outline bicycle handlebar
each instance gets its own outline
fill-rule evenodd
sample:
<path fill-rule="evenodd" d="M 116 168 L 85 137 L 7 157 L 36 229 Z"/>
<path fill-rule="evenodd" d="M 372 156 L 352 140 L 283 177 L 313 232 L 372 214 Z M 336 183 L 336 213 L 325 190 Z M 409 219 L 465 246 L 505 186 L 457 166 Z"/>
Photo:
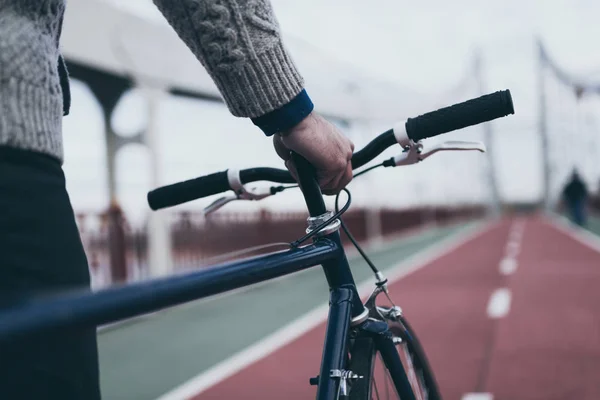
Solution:
<path fill-rule="evenodd" d="M 352 158 L 352 168 L 356 169 L 368 163 L 388 148 L 398 143 L 404 147 L 411 141 L 415 142 L 455 130 L 488 121 L 514 113 L 512 99 L 509 90 L 497 92 L 409 119 L 396 127 L 381 134 L 362 149 L 354 154 Z M 227 191 L 232 189 L 227 170 L 159 188 L 148 193 L 147 199 L 152 210 L 158 210 Z M 267 181 L 279 183 L 296 183 L 289 171 L 272 168 L 251 168 L 239 171 L 239 179 L 241 184 L 259 181 Z"/>
<path fill-rule="evenodd" d="M 409 118 L 406 122 L 405 127 L 409 138 L 416 142 L 423 139 L 430 138 L 445 133 L 509 115 L 514 113 L 514 109 L 511 95 L 509 90 L 500 91 L 435 111 L 424 114 L 415 118 Z"/>
<path fill-rule="evenodd" d="M 147 199 L 151 209 L 156 210 L 181 204 L 201 198 L 225 192 L 231 189 L 227 170 L 158 188 L 148 193 Z M 360 151 L 355 153 L 352 158 L 353 169 L 359 168 L 372 160 L 388 148 L 397 143 L 393 130 L 388 130 L 376 138 Z M 280 169 L 263 167 L 239 170 L 241 183 L 244 184 L 259 181 L 266 181 L 287 184 L 297 183 L 288 171 Z"/>

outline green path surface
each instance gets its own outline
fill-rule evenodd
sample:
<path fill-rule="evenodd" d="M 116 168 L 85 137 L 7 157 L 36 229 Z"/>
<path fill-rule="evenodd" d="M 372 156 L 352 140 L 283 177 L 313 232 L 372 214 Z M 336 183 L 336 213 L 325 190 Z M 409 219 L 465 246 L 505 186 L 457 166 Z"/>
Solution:
<path fill-rule="evenodd" d="M 100 364 L 103 398 L 107 400 L 139 400 L 154 399 L 248 346 L 314 308 L 328 301 L 328 289 L 321 269 L 317 267 L 279 280 L 256 285 L 243 291 L 207 299 L 164 311 L 154 316 L 99 333 Z M 458 226 L 432 230 L 399 240 L 371 254 L 372 260 L 382 270 L 392 267 L 404 259 L 461 230 Z M 372 276 L 368 267 L 362 259 L 353 258 L 351 266 L 357 284 Z"/>
<path fill-rule="evenodd" d="M 600 236 L 600 216 L 596 215 L 588 215 L 587 224 L 588 225 L 584 228 L 591 232 L 599 236 Z M 558 213 L 557 215 L 570 221 L 572 221 L 568 214 L 563 212 L 564 213 Z"/>
<path fill-rule="evenodd" d="M 600 217 L 594 216 L 590 216 L 588 219 L 588 225 L 586 228 L 593 233 L 600 236 Z"/>

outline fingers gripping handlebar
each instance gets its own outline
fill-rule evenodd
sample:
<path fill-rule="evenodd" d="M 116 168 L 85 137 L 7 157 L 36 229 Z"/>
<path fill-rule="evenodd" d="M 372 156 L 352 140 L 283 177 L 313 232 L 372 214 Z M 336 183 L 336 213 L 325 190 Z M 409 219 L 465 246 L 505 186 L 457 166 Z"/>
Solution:
<path fill-rule="evenodd" d="M 380 135 L 359 151 L 352 156 L 352 165 L 354 169 L 361 167 L 372 160 L 388 148 L 398 143 L 403 147 L 408 146 L 411 142 L 415 142 L 445 133 L 509 115 L 514 113 L 512 98 L 509 89 L 490 94 L 406 120 Z M 158 188 L 148 193 L 148 203 L 153 210 L 170 207 L 190 201 L 231 190 L 237 191 L 241 190 L 240 185 L 257 181 L 268 181 L 282 183 L 296 183 L 288 171 L 271 168 L 252 168 L 239 171 L 239 175 L 226 171 L 215 173 L 194 179 Z"/>

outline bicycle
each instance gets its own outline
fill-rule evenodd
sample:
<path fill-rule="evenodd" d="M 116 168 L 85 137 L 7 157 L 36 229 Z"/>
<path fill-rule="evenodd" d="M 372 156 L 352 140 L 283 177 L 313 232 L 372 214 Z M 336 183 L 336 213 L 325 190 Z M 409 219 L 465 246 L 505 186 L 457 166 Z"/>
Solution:
<path fill-rule="evenodd" d="M 209 213 L 234 200 L 257 200 L 300 186 L 310 215 L 306 235 L 289 244 L 289 249 L 177 276 L 106 289 L 95 293 L 71 294 L 39 304 L 29 304 L 0 313 L 0 341 L 50 330 L 99 325 L 131 317 L 297 272 L 321 264 L 331 291 L 325 341 L 319 375 L 308 382 L 317 386 L 317 400 L 347 399 L 358 400 L 381 398 L 378 383 L 383 379 L 387 396 L 404 400 L 440 399 L 441 395 L 423 349 L 401 310 L 389 296 L 386 278 L 373 264 L 346 228 L 341 217 L 351 204 L 350 191 L 346 203 L 340 210 L 337 196 L 335 213 L 327 210 L 311 164 L 296 154 L 292 154 L 298 173 L 298 185 L 248 188 L 243 185 L 258 181 L 269 181 L 284 185 L 296 183 L 288 171 L 271 168 L 254 168 L 243 170 L 229 170 L 156 189 L 148 194 L 149 205 L 154 210 L 233 190 L 234 194 L 217 200 L 204 210 Z M 421 140 L 515 113 L 510 92 L 506 90 L 487 95 L 413 118 L 398 124 L 375 139 L 352 157 L 353 169 L 364 166 L 390 147 L 398 143 L 404 149 L 401 154 L 358 172 L 356 177 L 379 167 L 393 167 L 417 163 L 440 151 L 463 150 L 485 151 L 485 147 L 479 143 L 453 141 L 426 149 Z M 341 241 L 340 228 L 344 231 L 375 274 L 375 289 L 364 304 L 359 296 Z M 377 304 L 377 297 L 385 294 L 391 306 L 385 307 Z M 308 239 L 314 239 L 312 244 L 302 246 Z"/>

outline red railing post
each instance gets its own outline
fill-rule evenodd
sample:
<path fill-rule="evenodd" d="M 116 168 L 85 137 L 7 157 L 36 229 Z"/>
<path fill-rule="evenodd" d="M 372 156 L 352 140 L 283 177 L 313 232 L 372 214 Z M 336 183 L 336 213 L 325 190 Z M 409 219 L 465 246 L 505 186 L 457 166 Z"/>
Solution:
<path fill-rule="evenodd" d="M 127 267 L 126 244 L 125 221 L 122 209 L 113 201 L 106 212 L 106 217 L 108 232 L 108 242 L 111 278 L 112 283 L 123 283 L 127 281 Z"/>

